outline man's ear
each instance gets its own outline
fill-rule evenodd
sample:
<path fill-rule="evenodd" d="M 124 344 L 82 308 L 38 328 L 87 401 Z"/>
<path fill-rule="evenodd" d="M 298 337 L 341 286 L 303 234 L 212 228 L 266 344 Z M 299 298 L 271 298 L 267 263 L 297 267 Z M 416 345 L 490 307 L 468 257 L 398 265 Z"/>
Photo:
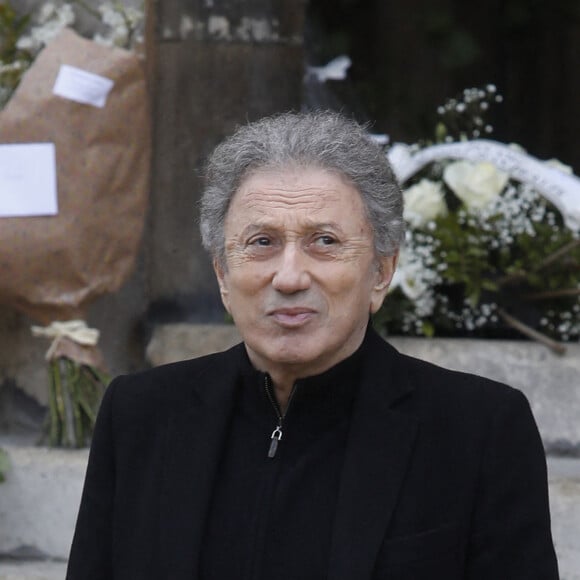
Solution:
<path fill-rule="evenodd" d="M 389 286 L 394 274 L 398 262 L 399 252 L 397 251 L 393 256 L 380 256 L 377 261 L 378 262 L 376 282 L 372 289 L 371 293 L 370 310 L 371 314 L 376 313 L 380 308 L 387 294 Z"/>
<path fill-rule="evenodd" d="M 223 261 L 216 257 L 213 260 L 213 266 L 219 286 L 221 299 L 224 306 L 228 313 L 232 314 L 231 313 L 229 305 L 229 294 L 227 280 L 227 273 Z"/>

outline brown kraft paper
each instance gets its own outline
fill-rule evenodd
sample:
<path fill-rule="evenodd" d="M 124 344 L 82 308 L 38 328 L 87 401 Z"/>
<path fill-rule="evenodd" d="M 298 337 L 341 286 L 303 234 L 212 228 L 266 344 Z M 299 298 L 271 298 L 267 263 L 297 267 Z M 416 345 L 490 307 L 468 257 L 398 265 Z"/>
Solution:
<path fill-rule="evenodd" d="M 120 49 L 101 46 L 66 29 L 41 52 L 7 105 L 0 113 L 0 143 L 18 143 L 51 142 L 55 144 L 59 214 L 55 216 L 0 218 L 0 303 L 14 307 L 42 323 L 83 317 L 86 306 L 99 295 L 117 290 L 132 271 L 144 225 L 149 183 L 150 148 L 150 121 L 146 83 L 142 64 L 133 53 Z M 62 63 L 111 79 L 115 83 L 103 109 L 53 95 L 53 86 Z"/>

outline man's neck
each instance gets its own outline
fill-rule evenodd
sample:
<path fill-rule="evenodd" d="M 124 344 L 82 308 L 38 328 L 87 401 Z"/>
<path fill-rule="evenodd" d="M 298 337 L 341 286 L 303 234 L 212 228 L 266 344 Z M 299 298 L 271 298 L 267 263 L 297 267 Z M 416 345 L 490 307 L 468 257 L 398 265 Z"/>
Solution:
<path fill-rule="evenodd" d="M 292 375 L 289 376 L 288 373 L 278 373 L 274 372 L 269 372 L 273 385 L 275 398 L 283 415 L 288 407 L 288 403 L 295 383 L 300 377 Z"/>

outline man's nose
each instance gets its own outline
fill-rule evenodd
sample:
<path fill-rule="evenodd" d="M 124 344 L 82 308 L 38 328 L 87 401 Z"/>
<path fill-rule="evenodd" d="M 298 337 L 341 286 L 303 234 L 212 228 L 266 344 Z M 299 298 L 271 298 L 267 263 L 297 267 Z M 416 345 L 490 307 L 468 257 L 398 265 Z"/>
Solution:
<path fill-rule="evenodd" d="M 287 244 L 284 248 L 280 256 L 272 281 L 273 288 L 282 293 L 290 294 L 305 290 L 310 286 L 311 279 L 307 269 L 307 257 L 297 244 Z"/>

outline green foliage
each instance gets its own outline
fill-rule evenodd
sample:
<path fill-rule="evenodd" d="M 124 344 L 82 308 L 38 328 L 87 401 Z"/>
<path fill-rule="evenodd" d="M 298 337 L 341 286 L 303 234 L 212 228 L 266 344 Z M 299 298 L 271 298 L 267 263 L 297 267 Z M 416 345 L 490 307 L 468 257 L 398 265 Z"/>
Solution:
<path fill-rule="evenodd" d="M 91 366 L 80 364 L 66 357 L 60 357 L 50 362 L 49 410 L 46 427 L 46 436 L 48 444 L 52 447 L 80 448 L 87 445 L 95 423 L 100 400 L 108 382 L 108 378 Z"/>
<path fill-rule="evenodd" d="M 17 41 L 24 32 L 29 23 L 30 17 L 29 15 L 18 16 L 11 4 L 9 0 L 5 0 L 4 4 L 0 4 L 0 59 L 5 62 L 10 62 L 17 59 L 20 51 L 16 47 Z"/>
<path fill-rule="evenodd" d="M 20 16 L 15 11 L 10 2 L 7 0 L 0 5 L 0 110 L 6 104 L 19 83 L 24 72 L 29 66 L 33 58 L 30 52 L 17 48 L 17 42 L 24 33 L 29 24 L 30 18 L 28 14 Z"/>
<path fill-rule="evenodd" d="M 0 483 L 4 482 L 6 478 L 6 474 L 10 466 L 9 457 L 5 450 L 0 447 Z"/>

